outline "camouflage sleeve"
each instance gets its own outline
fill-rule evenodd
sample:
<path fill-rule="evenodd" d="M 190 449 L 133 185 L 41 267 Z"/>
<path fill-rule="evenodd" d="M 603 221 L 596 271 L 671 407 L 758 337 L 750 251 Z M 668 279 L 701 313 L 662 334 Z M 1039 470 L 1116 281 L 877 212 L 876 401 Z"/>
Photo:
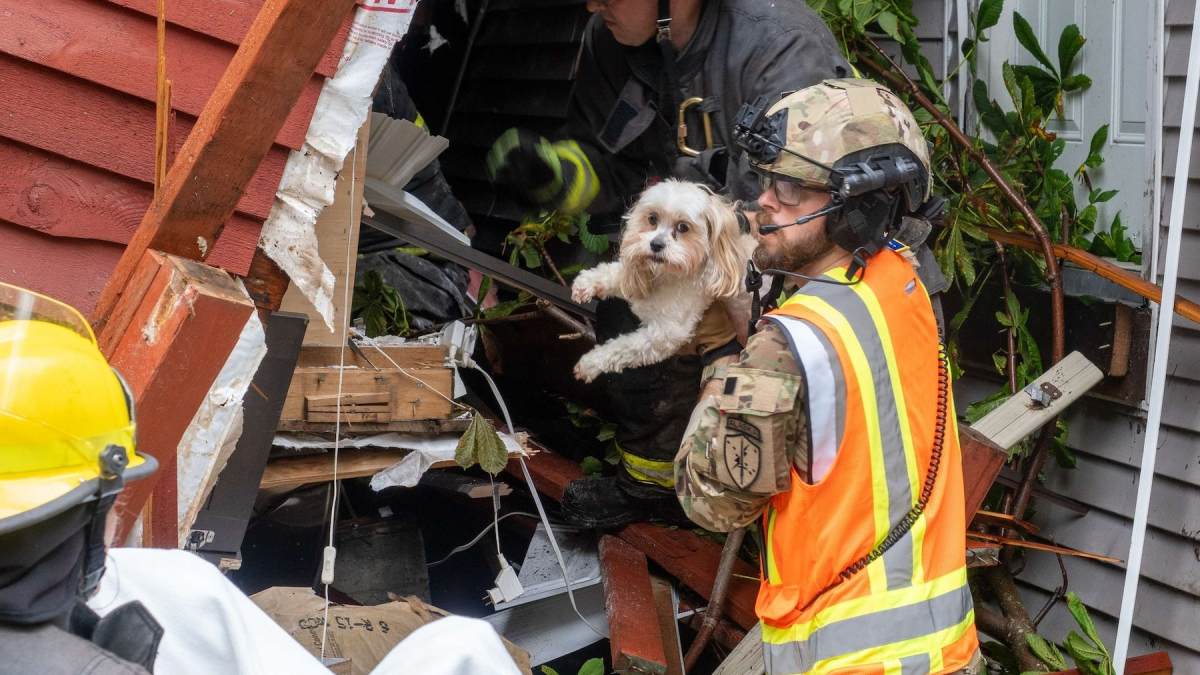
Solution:
<path fill-rule="evenodd" d="M 753 522 L 765 508 L 771 496 L 789 489 L 793 465 L 806 477 L 808 462 L 808 435 L 802 402 L 804 380 L 782 331 L 768 323 L 751 338 L 738 361 L 706 384 L 705 395 L 694 410 L 675 462 L 675 487 L 684 511 L 696 524 L 713 531 L 727 531 Z"/>

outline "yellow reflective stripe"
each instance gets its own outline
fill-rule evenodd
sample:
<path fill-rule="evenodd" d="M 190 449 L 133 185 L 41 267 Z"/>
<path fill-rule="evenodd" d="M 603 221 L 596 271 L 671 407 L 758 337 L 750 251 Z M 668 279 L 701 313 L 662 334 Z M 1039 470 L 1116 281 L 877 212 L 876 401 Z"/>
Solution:
<path fill-rule="evenodd" d="M 883 663 L 883 667 L 884 675 L 902 675 L 902 663 L 898 660 L 890 660 Z"/>
<path fill-rule="evenodd" d="M 769 583 L 778 585 L 782 583 L 782 579 L 779 573 L 774 554 L 774 547 L 772 543 L 774 536 L 776 518 L 778 511 L 773 506 L 769 506 L 768 524 L 766 541 L 767 557 L 767 570 Z"/>
<path fill-rule="evenodd" d="M 428 131 L 427 124 L 420 112 L 417 112 L 416 118 L 414 122 L 415 125 L 425 130 L 428 136 Z"/>
<path fill-rule="evenodd" d="M 652 460 L 628 453 L 617 445 L 617 450 L 623 461 L 625 470 L 634 478 L 640 481 L 653 483 L 665 487 L 671 488 L 675 486 L 674 475 L 674 461 L 664 461 Z"/>
<path fill-rule="evenodd" d="M 873 499 L 873 512 L 875 532 L 874 541 L 881 542 L 890 531 L 888 491 L 879 420 L 874 404 L 876 397 L 871 367 L 864 351 L 853 329 L 843 315 L 821 298 L 797 293 L 788 302 L 799 304 L 815 312 L 833 326 L 849 355 L 859 389 L 869 442 Z M 888 585 L 882 556 L 866 566 L 873 595 L 887 591 Z"/>
<path fill-rule="evenodd" d="M 568 186 L 562 202 L 559 207 L 560 211 L 571 214 L 582 213 L 598 195 L 599 189 L 599 180 L 591 163 L 577 142 L 569 140 L 555 143 L 554 148 L 558 157 L 574 165 L 576 170 L 572 183 Z"/>
<path fill-rule="evenodd" d="M 899 369 L 888 324 L 880 304 L 872 289 L 864 283 L 849 286 L 862 300 L 867 308 L 879 333 L 883 349 L 892 378 L 890 378 L 895 402 L 913 503 L 914 505 L 921 492 L 920 476 L 916 464 L 916 456 L 906 406 L 906 401 L 899 377 Z M 926 525 L 923 515 L 911 530 L 914 558 L 912 584 L 918 584 L 924 581 L 923 558 L 923 541 Z"/>
<path fill-rule="evenodd" d="M 972 609 L 965 620 L 954 626 L 917 639 L 898 642 L 859 651 L 818 662 L 806 673 L 798 675 L 824 675 L 845 668 L 858 666 L 911 656 L 917 654 L 928 653 L 953 644 L 963 637 L 974 624 L 974 613 Z M 931 672 L 938 672 L 931 668 Z"/>
<path fill-rule="evenodd" d="M 774 644 L 806 640 L 821 627 L 837 622 L 886 610 L 926 601 L 930 599 L 961 588 L 967 584 L 967 572 L 964 566 L 943 576 L 923 584 L 847 600 L 822 610 L 812 620 L 797 623 L 785 628 L 776 628 L 763 624 L 763 641 Z"/>

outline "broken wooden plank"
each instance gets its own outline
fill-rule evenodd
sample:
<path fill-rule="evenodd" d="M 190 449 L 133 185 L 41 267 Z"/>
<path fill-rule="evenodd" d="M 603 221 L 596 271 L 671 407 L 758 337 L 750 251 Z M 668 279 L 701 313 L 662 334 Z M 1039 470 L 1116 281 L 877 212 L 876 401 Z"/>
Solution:
<path fill-rule="evenodd" d="M 1044 384 L 1051 386 L 1051 398 L 1045 407 L 1035 405 L 1029 393 L 1024 390 L 1018 392 L 982 419 L 971 425 L 973 429 L 999 447 L 1007 449 L 1014 446 L 1031 433 L 1062 412 L 1103 378 L 1103 372 L 1078 352 L 1073 352 L 1037 379 L 1031 386 L 1040 387 Z"/>
<path fill-rule="evenodd" d="M 683 667 L 683 659 L 679 631 L 679 624 L 677 619 L 678 605 L 675 600 L 675 594 L 670 579 L 661 574 L 651 573 L 651 583 L 660 635 L 666 660 L 666 675 L 685 675 Z"/>
<path fill-rule="evenodd" d="M 1027 548 L 1065 555 L 1080 557 L 1111 563 L 1123 563 L 1121 559 L 1081 551 L 1067 547 L 1028 540 L 1017 539 L 995 535 L 980 533 L 972 530 L 967 532 L 968 539 L 1006 546 L 1013 546 Z"/>
<path fill-rule="evenodd" d="M 152 491 L 155 496 L 145 528 L 155 546 L 174 548 L 178 547 L 176 477 L 177 448 L 184 433 L 235 345 L 255 306 L 227 273 L 196 262 L 147 251 L 135 277 L 146 282 L 138 285 L 139 295 L 124 295 L 114 315 L 130 318 L 110 354 L 110 364 L 124 377 L 134 395 L 138 419 L 138 450 L 156 458 L 160 470 L 149 478 L 128 484 L 116 504 L 117 541 L 124 541 Z"/>
<path fill-rule="evenodd" d="M 326 482 L 334 479 L 334 453 L 330 451 L 296 457 L 282 457 L 269 460 L 263 474 L 260 489 L 297 487 L 305 484 Z M 371 476 L 396 464 L 412 451 L 407 449 L 387 448 L 374 449 L 352 448 L 342 448 L 338 454 L 337 478 L 341 479 Z M 431 469 L 457 467 L 454 460 L 434 461 L 430 466 Z"/>
<path fill-rule="evenodd" d="M 661 634 L 659 628 L 646 556 L 629 544 L 611 535 L 604 535 L 599 542 L 601 573 L 604 586 L 611 645 L 613 670 L 623 674 L 665 675 L 667 667 Z"/>
<path fill-rule="evenodd" d="M 314 70 L 352 6 L 354 0 L 276 0 L 263 6 L 173 163 L 166 180 L 105 287 L 92 316 L 93 328 L 101 333 L 145 250 L 152 249 L 204 261 Z"/>
<path fill-rule="evenodd" d="M 285 488 L 298 487 L 306 484 L 331 481 L 334 475 L 334 453 L 330 451 L 292 458 L 275 458 L 268 461 L 260 483 L 260 489 Z M 396 464 L 412 451 L 404 449 L 374 449 L 344 448 L 338 452 L 337 475 L 339 479 L 371 476 Z M 451 462 L 442 465 L 455 465 Z"/>
<path fill-rule="evenodd" d="M 1130 658 L 1126 660 L 1124 675 L 1173 675 L 1173 666 L 1168 653 L 1164 651 Z M 1076 669 L 1062 671 L 1053 675 L 1080 675 L 1080 671 Z"/>
<path fill-rule="evenodd" d="M 1011 515 L 989 511 L 979 510 L 974 515 L 974 521 L 981 524 L 1001 527 L 1015 530 L 1019 529 L 1030 534 L 1037 534 L 1040 528 L 1026 521 L 1018 519 Z"/>
<path fill-rule="evenodd" d="M 969 426 L 961 424 L 958 427 L 962 460 L 964 490 L 965 522 L 969 524 L 977 511 L 982 505 L 988 493 L 1008 458 L 1007 450 L 990 441 L 986 436 Z"/>
<path fill-rule="evenodd" d="M 721 546 L 687 529 L 670 530 L 647 523 L 636 523 L 619 530 L 616 535 L 641 550 L 669 573 L 707 599 L 710 597 L 721 553 Z M 530 441 L 529 445 L 539 452 L 525 460 L 538 491 L 560 502 L 566 483 L 585 477 L 578 464 L 555 453 L 536 442 Z M 758 621 L 754 609 L 758 591 L 758 570 L 743 561 L 737 561 L 727 597 L 726 615 L 747 630 Z M 511 459 L 506 469 L 511 474 L 523 480 L 520 464 Z"/>

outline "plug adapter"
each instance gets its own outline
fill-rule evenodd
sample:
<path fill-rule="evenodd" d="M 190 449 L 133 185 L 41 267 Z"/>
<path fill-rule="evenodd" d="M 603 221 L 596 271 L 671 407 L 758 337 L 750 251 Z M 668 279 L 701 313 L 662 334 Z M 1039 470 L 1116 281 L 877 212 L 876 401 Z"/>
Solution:
<path fill-rule="evenodd" d="M 501 569 L 495 581 L 496 587 L 488 591 L 488 597 L 493 605 L 502 602 L 510 602 L 523 594 L 523 588 L 518 579 L 516 571 L 512 568 L 502 554 L 497 556 L 500 564 Z"/>

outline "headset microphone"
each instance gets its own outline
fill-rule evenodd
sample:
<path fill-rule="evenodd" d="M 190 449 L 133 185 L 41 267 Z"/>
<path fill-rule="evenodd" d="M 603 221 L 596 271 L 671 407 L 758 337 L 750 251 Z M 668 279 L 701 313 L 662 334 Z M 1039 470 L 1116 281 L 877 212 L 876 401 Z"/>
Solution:
<path fill-rule="evenodd" d="M 759 225 L 759 233 L 763 235 L 771 234 L 781 229 L 796 225 L 801 225 L 838 210 L 842 208 L 844 203 L 833 201 L 828 205 L 812 213 L 797 219 L 791 223 Z"/>

